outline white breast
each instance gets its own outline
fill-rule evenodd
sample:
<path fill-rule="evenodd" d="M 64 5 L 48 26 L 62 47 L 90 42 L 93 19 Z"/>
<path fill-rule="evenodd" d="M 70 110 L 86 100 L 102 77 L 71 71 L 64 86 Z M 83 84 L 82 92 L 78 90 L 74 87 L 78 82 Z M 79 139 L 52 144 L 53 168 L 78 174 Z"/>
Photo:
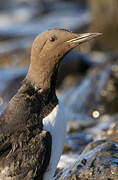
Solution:
<path fill-rule="evenodd" d="M 52 146 L 51 157 L 48 169 L 47 170 L 44 175 L 43 180 L 53 180 L 53 177 L 59 160 L 62 152 L 65 139 L 66 129 L 66 117 L 63 105 L 59 102 L 59 103 L 48 116 L 43 119 L 43 129 L 49 131 L 52 137 Z"/>

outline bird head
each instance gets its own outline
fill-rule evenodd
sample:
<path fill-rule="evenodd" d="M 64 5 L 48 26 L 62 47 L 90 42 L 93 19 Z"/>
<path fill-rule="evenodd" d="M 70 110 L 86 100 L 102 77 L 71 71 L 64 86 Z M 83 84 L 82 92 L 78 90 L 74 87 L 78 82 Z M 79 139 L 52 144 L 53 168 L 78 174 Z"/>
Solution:
<path fill-rule="evenodd" d="M 31 55 L 31 61 L 29 69 L 27 76 L 37 88 L 46 89 L 50 88 L 53 80 L 53 82 L 55 86 L 56 77 L 59 65 L 64 56 L 71 50 L 77 46 L 81 45 L 80 44 L 90 40 L 100 35 L 102 33 L 92 33 L 76 34 L 71 32 L 67 30 L 61 29 L 55 29 L 51 30 L 48 30 L 38 35 L 34 41 L 32 46 Z"/>

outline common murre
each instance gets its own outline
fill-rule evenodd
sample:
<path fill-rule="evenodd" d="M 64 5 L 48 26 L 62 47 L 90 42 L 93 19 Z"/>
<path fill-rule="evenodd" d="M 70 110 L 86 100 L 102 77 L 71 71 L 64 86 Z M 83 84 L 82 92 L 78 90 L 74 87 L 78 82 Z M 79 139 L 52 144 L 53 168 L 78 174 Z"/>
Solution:
<path fill-rule="evenodd" d="M 60 29 L 56 29 L 52 30 L 49 30 L 39 35 L 35 40 L 32 47 L 31 56 L 31 61 L 28 73 L 22 85 L 17 94 L 13 97 L 0 117 L 0 180 L 52 180 L 55 172 L 58 161 L 62 152 L 66 128 L 66 119 L 64 114 L 64 110 L 62 104 L 58 100 L 55 93 L 56 75 L 57 77 L 58 68 L 61 61 L 65 54 L 75 47 L 82 43 L 87 41 L 101 34 L 98 33 L 87 33 L 79 35 L 73 33 L 66 30 Z"/>

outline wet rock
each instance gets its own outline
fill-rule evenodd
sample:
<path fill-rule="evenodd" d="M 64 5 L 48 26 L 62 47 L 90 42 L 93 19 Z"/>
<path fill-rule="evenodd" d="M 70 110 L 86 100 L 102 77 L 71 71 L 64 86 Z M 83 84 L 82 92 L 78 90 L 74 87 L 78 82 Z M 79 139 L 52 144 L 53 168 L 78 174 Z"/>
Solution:
<path fill-rule="evenodd" d="M 117 59 L 115 60 L 109 61 L 89 70 L 89 71 L 83 79 L 78 83 L 78 82 L 73 86 L 70 87 L 63 96 L 60 96 L 60 97 L 64 103 L 71 115 L 72 114 L 88 114 L 91 120 L 91 116 L 94 119 L 99 119 L 101 115 L 106 114 L 110 114 L 117 113 L 118 111 L 118 75 L 117 71 L 118 67 L 118 61 Z"/>
<path fill-rule="evenodd" d="M 81 132 L 77 133 L 71 133 L 66 136 L 66 142 L 74 149 L 79 153 L 81 153 L 83 149 L 84 149 L 87 144 L 88 144 L 93 140 L 91 136 L 84 132 Z"/>
<path fill-rule="evenodd" d="M 117 180 L 118 178 L 118 145 L 114 144 L 116 143 L 108 142 L 102 143 L 103 143 L 99 145 L 99 143 L 91 150 L 81 154 L 76 162 L 71 165 L 67 168 L 62 171 L 55 179 L 56 180 L 73 180 L 71 179 L 80 180 Z"/>
<path fill-rule="evenodd" d="M 118 119 L 118 114 L 113 116 L 115 116 L 115 121 L 111 123 L 106 133 L 107 134 L 107 136 L 112 136 L 118 133 L 118 121 L 117 120 Z M 117 118 L 117 119 L 116 118 Z"/>
<path fill-rule="evenodd" d="M 19 50 L 21 52 L 27 51 L 26 50 L 28 51 L 30 49 L 33 42 L 33 39 L 35 38 L 20 38 L 22 39 L 8 40 L 0 42 L 0 57 L 5 57 L 9 55 L 10 55 L 10 56 L 14 53 L 18 54 Z M 17 58 L 19 58 L 18 56 Z"/>
<path fill-rule="evenodd" d="M 73 93 L 70 94 L 68 101 L 66 104 L 66 105 L 69 110 L 70 111 L 76 113 L 90 113 L 90 115 L 91 115 L 93 111 L 97 109 L 98 104 L 102 89 L 103 89 L 108 79 L 111 68 L 111 67 L 109 64 L 108 66 L 99 72 L 96 72 L 96 74 L 92 75 L 91 74 L 83 79 L 83 80 L 80 85 L 77 86 L 73 92 Z"/>
<path fill-rule="evenodd" d="M 26 68 L 12 68 L 8 70 L 7 68 L 5 69 L 6 68 L 1 68 L 0 71 L 0 97 L 1 101 L 0 106 L 0 114 L 3 111 L 10 99 L 14 96 L 21 85 L 22 80 L 23 80 L 27 70 Z"/>
<path fill-rule="evenodd" d="M 97 66 L 97 63 L 96 63 L 92 61 L 91 60 L 91 56 L 90 59 L 87 55 L 74 51 L 72 51 L 68 53 L 64 58 L 59 69 L 57 84 L 57 87 L 59 87 L 60 83 L 62 86 L 60 88 L 62 92 L 62 89 L 67 90 L 67 87 L 72 86 L 75 82 L 79 82 L 86 74 L 88 70 L 92 67 Z"/>
<path fill-rule="evenodd" d="M 71 2 L 56 2 L 50 3 L 52 2 L 47 2 L 43 3 L 37 3 L 33 8 L 33 4 L 31 7 L 27 8 L 28 7 L 27 5 L 23 8 L 20 9 L 18 5 L 17 6 L 15 12 L 13 9 L 9 12 L 7 12 L 7 14 L 0 13 L 1 14 L 0 19 L 0 35 L 3 37 L 8 36 L 6 37 L 26 36 L 33 37 L 42 32 L 48 29 L 55 28 L 55 27 L 62 28 L 62 27 L 68 29 L 74 30 L 81 29 L 89 24 L 91 19 L 90 12 L 86 9 L 81 10 L 81 8 L 78 4 Z M 45 16 L 40 16 L 40 11 L 42 14 L 46 11 Z M 21 17 L 25 16 L 24 17 L 24 18 Z"/>
<path fill-rule="evenodd" d="M 70 153 L 68 154 L 63 154 L 61 157 L 57 167 L 60 171 L 61 170 L 65 168 L 66 168 L 72 164 L 78 159 L 79 155 L 80 154 L 74 153 Z"/>
<path fill-rule="evenodd" d="M 103 104 L 105 108 L 105 109 L 106 114 L 107 112 L 113 114 L 113 113 L 117 113 L 118 111 L 118 100 L 117 102 L 118 98 L 118 60 L 117 60 L 112 63 L 111 64 L 111 73 L 110 71 L 108 82 L 107 80 L 106 85 L 101 94 L 101 99 Z"/>
<path fill-rule="evenodd" d="M 97 120 L 95 125 L 91 127 L 90 127 L 86 130 L 89 135 L 91 135 L 95 141 L 96 140 L 106 138 L 108 136 L 107 132 L 109 129 L 109 128 L 112 124 L 113 123 L 115 122 L 116 118 L 117 117 L 111 116 L 106 114 L 104 115 L 103 115 Z"/>
<path fill-rule="evenodd" d="M 94 118 L 92 118 L 88 115 L 83 113 L 79 113 L 77 114 L 66 111 L 68 112 L 68 116 L 67 131 L 68 133 L 75 132 L 83 130 L 87 128 L 89 128 L 95 125 L 96 125 L 97 122 L 96 122 Z"/>

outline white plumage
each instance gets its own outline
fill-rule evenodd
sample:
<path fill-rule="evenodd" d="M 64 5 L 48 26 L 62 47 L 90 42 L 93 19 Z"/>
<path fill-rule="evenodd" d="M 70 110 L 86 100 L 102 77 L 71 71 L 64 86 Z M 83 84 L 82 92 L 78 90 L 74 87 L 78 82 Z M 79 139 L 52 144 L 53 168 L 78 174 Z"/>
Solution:
<path fill-rule="evenodd" d="M 44 175 L 43 180 L 53 180 L 53 177 L 59 160 L 63 149 L 65 139 L 66 131 L 66 113 L 65 113 L 63 105 L 59 102 L 59 103 L 48 116 L 43 119 L 43 129 L 50 132 L 50 133 L 52 137 L 52 146 L 51 157 L 49 165 L 47 170 Z"/>

